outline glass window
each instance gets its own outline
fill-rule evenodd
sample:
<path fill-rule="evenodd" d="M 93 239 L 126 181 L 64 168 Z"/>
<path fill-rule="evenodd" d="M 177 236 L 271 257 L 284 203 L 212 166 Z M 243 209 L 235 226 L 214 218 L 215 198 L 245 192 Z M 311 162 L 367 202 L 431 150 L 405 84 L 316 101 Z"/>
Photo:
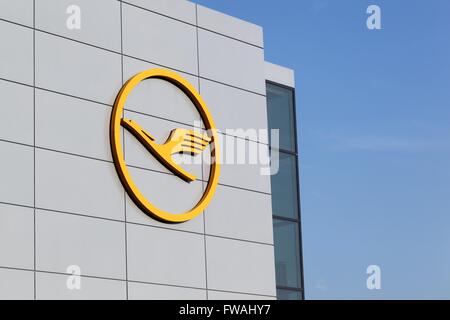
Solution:
<path fill-rule="evenodd" d="M 274 227 L 274 240 L 275 254 L 276 276 L 276 281 L 278 286 L 297 288 L 301 287 L 300 253 L 299 238 L 299 224 L 296 222 L 292 222 L 274 219 L 273 223 Z"/>
<path fill-rule="evenodd" d="M 269 141 L 272 153 L 272 162 L 276 155 L 272 152 L 278 152 L 279 160 L 279 170 L 277 174 L 271 176 L 271 186 L 274 234 L 275 267 L 276 273 L 277 297 L 281 300 L 302 300 L 302 275 L 300 237 L 300 205 L 298 196 L 297 147 L 297 138 L 295 134 L 295 111 L 294 90 L 283 86 L 267 83 L 267 109 L 269 129 L 279 129 L 279 145 L 274 141 Z"/>
<path fill-rule="evenodd" d="M 295 129 L 294 103 L 293 90 L 275 85 L 268 84 L 267 87 L 268 121 L 269 125 L 269 129 L 279 129 L 279 135 L 280 139 L 279 144 L 279 149 L 296 152 L 295 144 L 296 145 Z"/>
<path fill-rule="evenodd" d="M 283 217 L 298 219 L 299 215 L 298 209 L 297 176 L 297 169 L 296 165 L 297 157 L 293 155 L 287 154 L 280 152 L 279 155 L 279 170 L 277 174 L 271 176 L 272 204 L 273 215 Z"/>
<path fill-rule="evenodd" d="M 277 292 L 277 299 L 280 300 L 301 300 L 301 292 L 297 291 L 290 290 L 278 289 Z"/>

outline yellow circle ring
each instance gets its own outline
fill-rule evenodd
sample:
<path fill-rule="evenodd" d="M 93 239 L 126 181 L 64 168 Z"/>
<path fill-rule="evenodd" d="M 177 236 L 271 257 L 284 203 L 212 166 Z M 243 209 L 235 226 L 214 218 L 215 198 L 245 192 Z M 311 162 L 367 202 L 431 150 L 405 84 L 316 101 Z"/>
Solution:
<path fill-rule="evenodd" d="M 198 215 L 207 207 L 215 192 L 218 183 L 220 172 L 220 166 L 217 160 L 219 157 L 219 150 L 217 132 L 213 119 L 205 103 L 200 95 L 194 87 L 185 79 L 175 72 L 164 69 L 151 69 L 139 73 L 127 81 L 121 89 L 115 101 L 111 117 L 110 128 L 110 140 L 113 159 L 115 167 L 120 179 L 128 194 L 133 200 L 145 213 L 158 220 L 171 223 L 178 223 L 187 221 L 192 219 Z M 142 81 L 151 78 L 164 80 L 174 85 L 186 94 L 194 105 L 200 114 L 211 141 L 211 168 L 208 183 L 202 197 L 196 205 L 190 210 L 184 213 L 176 214 L 165 211 L 158 208 L 148 201 L 140 191 L 132 179 L 125 162 L 123 149 L 121 142 L 121 121 L 125 104 L 129 95 L 136 86 Z"/>

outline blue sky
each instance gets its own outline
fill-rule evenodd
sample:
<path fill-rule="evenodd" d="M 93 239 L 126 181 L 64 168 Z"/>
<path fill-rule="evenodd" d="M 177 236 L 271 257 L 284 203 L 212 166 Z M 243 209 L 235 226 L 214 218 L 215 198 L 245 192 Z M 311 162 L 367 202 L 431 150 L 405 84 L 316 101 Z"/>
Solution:
<path fill-rule="evenodd" d="M 196 2 L 265 27 L 266 60 L 293 68 L 296 72 L 297 100 L 300 150 L 304 261 L 306 297 L 310 299 L 396 299 L 450 299 L 450 4 L 449 0 L 281 0 L 277 1 L 261 0 L 196 0 Z M 380 5 L 382 13 L 382 30 L 369 31 L 366 27 L 366 9 L 371 4 Z M 366 285 L 366 267 L 372 264 L 380 265 L 382 271 L 381 290 L 367 290 Z"/>

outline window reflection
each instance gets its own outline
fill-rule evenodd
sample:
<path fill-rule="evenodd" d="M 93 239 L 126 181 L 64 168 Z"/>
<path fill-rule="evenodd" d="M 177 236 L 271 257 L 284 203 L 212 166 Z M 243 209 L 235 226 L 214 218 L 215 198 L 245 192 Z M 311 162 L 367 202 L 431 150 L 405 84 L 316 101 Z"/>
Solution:
<path fill-rule="evenodd" d="M 285 217 L 294 219 L 298 219 L 299 215 L 298 209 L 297 188 L 297 174 L 296 165 L 297 157 L 294 155 L 286 154 L 281 152 L 279 153 L 280 159 L 280 163 L 279 172 L 271 177 L 272 191 L 272 203 L 273 215 L 280 217 Z"/>
<path fill-rule="evenodd" d="M 297 291 L 290 290 L 278 289 L 277 292 L 277 299 L 280 300 L 300 300 L 301 298 L 301 292 Z"/>
<path fill-rule="evenodd" d="M 295 132 L 294 127 L 295 129 L 294 105 L 293 90 L 271 84 L 267 84 L 267 89 L 268 121 L 270 129 L 279 129 L 280 137 L 280 144 L 279 149 L 291 151 L 296 151 L 295 144 L 296 146 Z"/>
<path fill-rule="evenodd" d="M 300 273 L 300 258 L 299 235 L 299 225 L 297 222 L 293 222 L 274 219 L 273 223 L 274 227 L 275 260 L 276 270 L 276 279 L 277 285 L 285 287 L 300 288 L 301 284 Z"/>

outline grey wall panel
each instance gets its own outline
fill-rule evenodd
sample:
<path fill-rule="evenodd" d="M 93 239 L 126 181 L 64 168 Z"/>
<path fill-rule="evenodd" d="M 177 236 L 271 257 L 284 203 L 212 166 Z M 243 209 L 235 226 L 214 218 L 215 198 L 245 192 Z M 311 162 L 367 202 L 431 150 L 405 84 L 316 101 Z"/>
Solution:
<path fill-rule="evenodd" d="M 34 269 L 34 209 L 16 206 L 0 204 L 0 266 L 27 269 Z"/>
<path fill-rule="evenodd" d="M 126 299 L 126 282 L 122 281 L 114 280 L 85 277 L 81 277 L 79 281 L 80 287 L 73 287 L 74 280 L 70 280 L 73 275 L 67 275 L 47 273 L 38 272 L 36 275 L 36 299 L 41 300 L 122 300 Z M 71 286 L 67 285 L 68 281 Z"/>
<path fill-rule="evenodd" d="M 34 271 L 29 271 L 6 269 L 0 268 L 0 300 L 30 300 L 34 299 Z"/>
<path fill-rule="evenodd" d="M 36 3 L 36 28 L 49 32 L 104 48 L 120 52 L 121 46 L 120 1 L 102 0 L 60 0 L 56 1 L 52 0 L 38 0 Z M 79 12 L 73 10 L 72 6 L 78 7 L 80 15 L 80 23 L 79 28 L 73 28 L 74 24 L 74 14 Z"/>
<path fill-rule="evenodd" d="M 208 299 L 211 300 L 276 300 L 276 297 L 258 295 L 242 294 L 238 293 L 222 292 L 218 291 L 208 290 Z"/>
<path fill-rule="evenodd" d="M 271 196 L 257 192 L 243 190 L 231 187 L 223 186 L 219 185 L 215 196 L 212 200 L 210 205 L 205 211 L 205 229 L 207 234 L 259 242 L 273 244 L 272 223 Z"/>
<path fill-rule="evenodd" d="M 236 18 L 208 8 L 198 5 L 198 25 L 203 28 L 214 31 L 239 40 L 247 42 L 256 46 L 263 47 L 263 32 L 262 27 L 256 25 Z"/>
<path fill-rule="evenodd" d="M 263 49 L 258 48 L 217 34 L 206 30 L 200 29 L 198 34 L 199 40 L 200 76 L 248 90 L 265 95 L 264 56 Z"/>
<path fill-rule="evenodd" d="M 228 133 L 232 135 L 264 143 L 268 143 L 268 135 L 264 133 L 260 133 L 260 130 L 267 130 L 268 123 L 267 120 L 267 112 L 266 97 L 227 86 L 209 80 L 201 79 L 200 82 L 202 96 L 206 102 L 215 120 L 217 128 L 224 133 Z"/>
<path fill-rule="evenodd" d="M 69 40 L 46 34 L 41 32 L 36 32 L 36 85 L 39 87 L 79 97 L 112 105 L 121 87 L 121 59 L 120 55 Z"/>
<path fill-rule="evenodd" d="M 295 75 L 293 70 L 277 65 L 267 62 L 265 62 L 265 71 L 266 79 L 272 82 L 294 88 L 295 86 Z"/>
<path fill-rule="evenodd" d="M 36 215 L 36 266 L 38 270 L 62 273 L 68 273 L 68 266 L 79 266 L 82 275 L 118 279 L 125 279 L 125 260 L 125 232 L 124 223 L 74 215 L 37 210 Z"/>
<path fill-rule="evenodd" d="M 76 154 L 106 160 L 112 161 L 111 153 L 109 143 L 109 125 L 112 108 L 108 106 L 42 90 L 36 90 L 36 145 L 42 147 Z"/>
<path fill-rule="evenodd" d="M 0 50 L 0 78 L 4 78 L 10 80 L 31 85 L 33 85 L 33 30 L 4 21 L 0 21 L 0 37 L 4 43 L 8 43 L 8 45 L 2 46 L 2 50 Z"/>
<path fill-rule="evenodd" d="M 198 233 L 204 233 L 204 223 L 202 214 L 193 219 L 183 223 L 175 224 L 168 224 L 151 218 L 145 213 L 127 196 L 126 211 L 126 215 L 127 221 L 133 223 L 159 227 L 177 230 L 188 231 Z"/>
<path fill-rule="evenodd" d="M 33 152 L 33 148 L 6 142 L 0 142 L 0 153 L 1 157 L 0 162 L 0 175 L 1 179 L 0 188 L 0 202 L 30 206 L 34 206 L 34 170 L 33 165 L 34 159 Z"/>
<path fill-rule="evenodd" d="M 275 296 L 275 267 L 273 261 L 273 246 L 219 238 L 207 236 L 206 240 L 207 248 L 208 288 L 211 289 Z"/>
<path fill-rule="evenodd" d="M 195 289 L 162 285 L 155 285 L 143 283 L 129 282 L 129 299 L 132 300 L 206 300 L 206 290 Z"/>
<path fill-rule="evenodd" d="M 124 220 L 124 197 L 123 190 L 113 164 L 102 161 L 83 158 L 78 156 L 69 155 L 56 152 L 38 149 L 36 152 L 36 206 L 41 208 L 81 214 L 119 220 Z"/>
<path fill-rule="evenodd" d="M 16 0 L 12 1 L 6 0 L 2 0 L 0 3 L 0 18 L 17 23 L 19 23 L 31 27 L 33 26 L 33 4 L 34 0 Z"/>
<path fill-rule="evenodd" d="M 269 150 L 268 145 L 220 134 L 218 136 L 220 148 L 220 153 L 221 173 L 219 183 L 232 186 L 270 194 L 271 191 L 270 176 L 265 173 L 269 167 L 267 158 Z M 204 177 L 208 177 L 210 170 L 210 157 L 208 157 L 208 147 L 204 154 Z"/>
<path fill-rule="evenodd" d="M 136 281 L 192 287 L 197 288 L 205 288 L 206 284 L 205 265 L 204 236 L 184 232 L 168 230 L 145 226 L 133 225 L 129 224 L 127 229 L 128 241 L 128 266 L 129 280 Z"/>
<path fill-rule="evenodd" d="M 33 143 L 34 126 L 33 111 L 33 88 L 31 87 L 14 83 L 0 80 L 0 95 L 2 98 L 2 105 L 0 108 L 0 139 L 12 141 L 32 145 Z"/>
<path fill-rule="evenodd" d="M 160 15 L 124 4 L 123 9 L 123 45 L 124 53 L 128 55 L 193 74 L 198 74 L 197 57 L 196 34 L 195 27 Z"/>
<path fill-rule="evenodd" d="M 150 0 L 152 1 L 144 0 L 127 0 L 122 2 L 124 2 L 132 4 L 160 14 L 168 16 L 172 18 L 184 21 L 188 23 L 194 24 L 196 23 L 196 19 L 195 4 L 189 1 L 183 0 Z"/>

